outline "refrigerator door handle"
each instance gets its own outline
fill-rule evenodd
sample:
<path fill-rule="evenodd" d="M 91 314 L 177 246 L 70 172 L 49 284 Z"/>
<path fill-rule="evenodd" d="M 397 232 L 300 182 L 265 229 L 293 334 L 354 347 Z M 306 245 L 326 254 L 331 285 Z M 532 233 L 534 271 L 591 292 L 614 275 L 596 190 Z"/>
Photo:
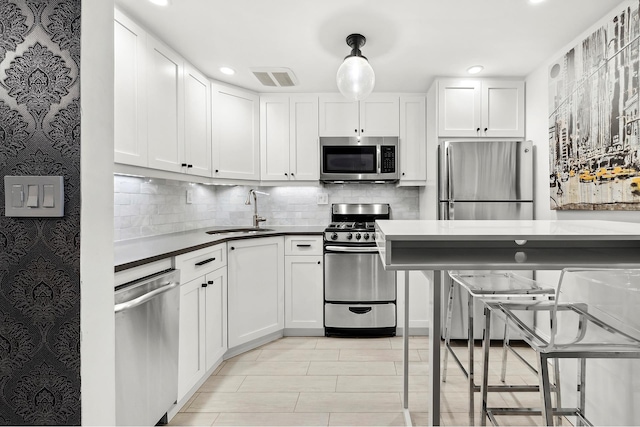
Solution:
<path fill-rule="evenodd" d="M 455 219 L 454 216 L 455 211 L 454 206 L 454 202 L 452 201 L 451 200 L 448 204 L 448 220 L 453 220 Z"/>
<path fill-rule="evenodd" d="M 445 147 L 446 167 L 446 177 L 447 183 L 446 181 L 447 187 L 447 199 L 451 201 L 453 197 L 453 185 L 451 177 L 452 173 L 451 169 L 452 165 L 451 160 L 452 148 L 448 143 Z"/>

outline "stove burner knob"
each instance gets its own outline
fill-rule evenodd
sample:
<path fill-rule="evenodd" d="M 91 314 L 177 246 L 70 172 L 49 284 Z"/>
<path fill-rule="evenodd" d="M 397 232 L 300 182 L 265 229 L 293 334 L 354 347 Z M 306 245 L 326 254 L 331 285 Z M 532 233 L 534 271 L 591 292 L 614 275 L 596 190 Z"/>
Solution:
<path fill-rule="evenodd" d="M 361 235 L 360 233 L 356 233 L 356 236 L 355 236 L 357 240 L 361 239 Z"/>
<path fill-rule="evenodd" d="M 352 233 L 348 233 L 347 235 L 347 239 L 350 240 L 354 237 L 353 236 Z"/>
<path fill-rule="evenodd" d="M 369 234 L 365 233 L 363 237 L 364 237 L 365 240 L 368 240 L 369 238 Z"/>
<path fill-rule="evenodd" d="M 333 232 L 335 233 L 332 233 L 331 238 L 333 240 L 337 240 L 338 236 L 337 233 Z"/>

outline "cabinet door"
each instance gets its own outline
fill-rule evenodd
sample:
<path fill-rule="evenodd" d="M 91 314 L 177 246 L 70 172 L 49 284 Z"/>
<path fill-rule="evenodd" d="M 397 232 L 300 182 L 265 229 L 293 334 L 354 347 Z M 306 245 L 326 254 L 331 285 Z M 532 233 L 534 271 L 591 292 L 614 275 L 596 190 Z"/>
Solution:
<path fill-rule="evenodd" d="M 482 136 L 495 137 L 524 137 L 525 133 L 524 118 L 525 101 L 523 81 L 495 80 L 483 81 L 482 88 L 482 101 L 483 105 L 482 112 Z"/>
<path fill-rule="evenodd" d="M 147 117 L 145 61 L 146 53 L 146 34 L 144 30 L 115 9 L 114 35 L 114 160 L 118 163 L 140 166 L 147 166 L 147 129 L 146 125 Z"/>
<path fill-rule="evenodd" d="M 204 282 L 204 276 L 181 285 L 180 290 L 180 312 L 179 335 L 179 364 L 178 387 L 178 402 L 182 399 L 202 377 L 206 373 L 205 358 L 205 327 L 204 323 L 205 317 L 204 290 L 202 286 Z"/>
<path fill-rule="evenodd" d="M 481 84 L 479 80 L 450 79 L 443 79 L 438 82 L 438 131 L 439 136 L 447 137 L 470 136 L 480 136 L 479 132 L 481 127 Z"/>
<path fill-rule="evenodd" d="M 228 343 L 231 348 L 265 336 L 283 329 L 284 325 L 284 241 L 283 237 L 270 237 L 231 242 L 228 247 Z"/>
<path fill-rule="evenodd" d="M 288 180 L 290 175 L 289 165 L 290 130 L 289 98 L 286 96 L 265 96 L 260 98 L 260 132 L 261 162 L 261 180 Z"/>
<path fill-rule="evenodd" d="M 250 180 L 260 180 L 259 141 L 259 100 L 258 96 L 250 92 L 212 83 L 212 110 L 213 118 L 212 122 L 213 144 L 213 177 Z"/>
<path fill-rule="evenodd" d="M 184 108 L 184 115 L 185 161 L 188 165 L 185 171 L 190 174 L 211 177 L 211 163 L 212 159 L 211 152 L 211 106 L 210 85 L 208 79 L 189 64 L 185 64 L 184 77 L 184 93 L 185 97 Z"/>
<path fill-rule="evenodd" d="M 222 358 L 227 349 L 227 269 L 224 267 L 206 275 L 205 302 L 205 345 L 206 371 L 210 370 L 218 360 Z"/>
<path fill-rule="evenodd" d="M 285 328 L 323 329 L 323 275 L 322 256 L 285 256 Z"/>
<path fill-rule="evenodd" d="M 400 146 L 400 182 L 415 181 L 419 181 L 426 182 L 426 118 L 425 97 L 421 96 L 404 96 L 400 98 L 400 136 L 399 140 Z"/>
<path fill-rule="evenodd" d="M 363 136 L 399 136 L 399 97 L 392 95 L 371 94 L 367 99 L 360 101 L 360 108 L 359 112 L 360 134 Z"/>
<path fill-rule="evenodd" d="M 349 101 L 339 94 L 328 94 L 319 96 L 319 136 L 356 136 L 360 134 L 359 125 L 359 103 L 356 101 Z"/>
<path fill-rule="evenodd" d="M 181 164 L 185 162 L 184 153 L 184 129 L 183 60 L 179 55 L 149 35 L 147 41 L 147 81 L 148 115 L 147 130 L 149 143 L 148 148 L 149 157 L 148 162 L 149 167 L 168 171 L 179 172 L 183 171 Z"/>
<path fill-rule="evenodd" d="M 298 95 L 290 97 L 290 143 L 289 154 L 290 164 L 289 168 L 290 172 L 290 179 L 298 181 L 319 181 L 319 159 L 318 120 L 318 96 L 310 96 Z"/>

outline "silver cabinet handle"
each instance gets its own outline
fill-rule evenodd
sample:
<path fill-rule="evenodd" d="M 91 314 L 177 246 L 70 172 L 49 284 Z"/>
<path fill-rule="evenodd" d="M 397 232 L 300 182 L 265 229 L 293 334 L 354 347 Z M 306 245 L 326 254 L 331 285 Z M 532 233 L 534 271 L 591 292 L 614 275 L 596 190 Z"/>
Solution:
<path fill-rule="evenodd" d="M 374 253 L 378 252 L 378 248 L 374 246 L 372 247 L 356 247 L 334 246 L 327 246 L 324 248 L 328 251 L 335 252 L 361 252 Z"/>
<path fill-rule="evenodd" d="M 130 309 L 138 306 L 146 302 L 154 297 L 158 295 L 169 291 L 178 286 L 180 282 L 169 282 L 161 287 L 141 296 L 129 301 L 122 303 L 114 305 L 114 312 L 116 313 Z"/>

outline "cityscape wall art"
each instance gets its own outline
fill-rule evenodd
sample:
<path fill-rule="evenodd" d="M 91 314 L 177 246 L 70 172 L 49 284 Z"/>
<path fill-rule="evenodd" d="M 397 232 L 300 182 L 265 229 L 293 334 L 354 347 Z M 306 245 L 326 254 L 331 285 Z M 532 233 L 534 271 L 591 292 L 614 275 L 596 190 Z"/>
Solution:
<path fill-rule="evenodd" d="M 634 0 L 622 5 L 620 11 L 549 66 L 549 135 L 550 205 L 553 210 L 640 210 L 640 202 L 639 55 L 639 39 L 640 33 L 639 2 Z"/>

